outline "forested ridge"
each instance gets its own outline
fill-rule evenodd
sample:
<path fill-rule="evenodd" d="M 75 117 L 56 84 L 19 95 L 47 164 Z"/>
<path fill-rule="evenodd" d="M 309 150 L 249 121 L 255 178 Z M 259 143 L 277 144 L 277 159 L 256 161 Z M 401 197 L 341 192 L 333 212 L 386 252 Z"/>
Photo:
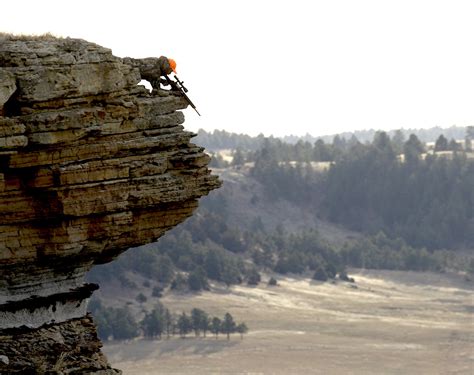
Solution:
<path fill-rule="evenodd" d="M 432 249 L 470 247 L 474 245 L 474 161 L 472 151 L 461 149 L 457 144 L 441 146 L 442 142 L 437 142 L 438 148 L 431 153 L 425 153 L 425 147 L 415 135 L 411 135 L 407 141 L 394 142 L 384 131 L 376 134 L 372 143 L 363 144 L 355 140 L 348 143 L 327 145 L 319 141 L 314 144 L 296 144 L 288 149 L 277 141 L 265 143 L 263 148 L 257 153 L 250 153 L 247 159 L 255 162 L 251 173 L 266 186 L 268 193 L 277 198 L 290 199 L 296 204 L 313 205 L 315 212 L 322 217 L 355 230 L 370 234 L 383 231 L 390 237 L 399 237 L 412 246 Z M 311 161 L 331 161 L 331 165 L 327 172 L 321 172 L 313 168 Z M 298 161 L 296 165 L 288 163 L 290 159 Z"/>

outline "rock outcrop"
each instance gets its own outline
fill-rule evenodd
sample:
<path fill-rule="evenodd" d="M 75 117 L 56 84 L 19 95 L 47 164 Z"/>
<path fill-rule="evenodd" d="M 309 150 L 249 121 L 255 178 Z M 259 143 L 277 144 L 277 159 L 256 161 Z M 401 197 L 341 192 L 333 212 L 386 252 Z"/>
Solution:
<path fill-rule="evenodd" d="M 93 265 L 109 262 L 128 248 L 152 242 L 193 213 L 199 197 L 220 186 L 220 181 L 207 168 L 209 158 L 200 147 L 190 143 L 193 133 L 183 130 L 184 114 L 178 110 L 186 108 L 187 104 L 183 98 L 171 94 L 155 96 L 138 84 L 141 78 L 138 69 L 124 59 L 113 56 L 110 50 L 82 40 L 71 39 L 10 37 L 0 36 L 0 273 L 0 373 L 82 373 L 87 372 L 114 373 L 100 351 L 100 344 L 90 318 L 86 314 L 88 299 L 97 286 L 83 283 L 84 275 Z"/>

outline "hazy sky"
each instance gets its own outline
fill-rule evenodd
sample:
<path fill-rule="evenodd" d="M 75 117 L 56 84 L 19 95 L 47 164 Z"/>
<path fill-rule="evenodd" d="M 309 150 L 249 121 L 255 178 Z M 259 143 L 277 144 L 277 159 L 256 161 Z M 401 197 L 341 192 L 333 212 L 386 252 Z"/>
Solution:
<path fill-rule="evenodd" d="M 189 89 L 189 94 L 203 117 L 198 117 L 191 108 L 185 110 L 187 128 L 191 130 L 203 129 L 222 129 L 240 133 L 274 135 L 305 134 L 320 135 L 370 128 L 380 129 L 441 127 L 474 125 L 474 1 L 396 0 L 340 0 L 314 1 L 308 0 L 249 0 L 91 1 L 16 0 L 2 3 L 0 31 L 38 34 L 50 32 L 56 35 L 82 38 L 110 48 L 116 56 L 144 57 L 165 55 L 177 59 L 179 76 Z"/>

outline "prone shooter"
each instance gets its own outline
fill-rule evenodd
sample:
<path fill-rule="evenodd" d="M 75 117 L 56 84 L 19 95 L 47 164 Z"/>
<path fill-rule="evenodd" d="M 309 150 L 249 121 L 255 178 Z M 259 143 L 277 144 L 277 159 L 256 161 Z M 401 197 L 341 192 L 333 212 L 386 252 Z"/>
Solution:
<path fill-rule="evenodd" d="M 158 58 L 145 58 L 141 59 L 125 58 L 123 61 L 139 68 L 141 78 L 150 82 L 153 89 L 153 93 L 160 96 L 168 96 L 170 91 L 175 94 L 182 96 L 195 111 L 200 116 L 201 116 L 193 102 L 190 99 L 187 94 L 188 90 L 183 83 L 176 75 L 176 63 L 173 59 L 162 56 Z M 171 91 L 162 90 L 160 86 L 162 84 L 171 86 Z M 175 80 L 172 80 L 168 75 L 174 73 Z M 162 79 L 163 76 L 166 79 Z"/>

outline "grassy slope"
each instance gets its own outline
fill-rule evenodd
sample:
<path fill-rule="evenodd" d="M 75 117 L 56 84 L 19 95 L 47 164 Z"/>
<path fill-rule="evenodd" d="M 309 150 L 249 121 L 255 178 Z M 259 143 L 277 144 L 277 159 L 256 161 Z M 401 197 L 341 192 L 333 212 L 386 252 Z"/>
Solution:
<path fill-rule="evenodd" d="M 280 224 L 287 232 L 296 232 L 306 229 L 312 229 L 316 228 L 325 239 L 336 244 L 340 244 L 350 238 L 358 237 L 359 234 L 328 222 L 321 220 L 317 217 L 317 213 L 306 207 L 297 206 L 287 201 L 281 200 L 271 200 L 267 197 L 261 184 L 249 175 L 248 167 L 237 168 L 217 169 L 215 171 L 224 182 L 223 187 L 214 193 L 222 194 L 226 197 L 229 204 L 228 212 L 232 213 L 228 218 L 228 222 L 241 228 L 249 225 L 247 229 L 251 229 L 250 225 L 256 217 L 260 217 L 264 225 L 267 230 L 273 230 Z M 253 197 L 257 199 L 251 202 Z"/>

